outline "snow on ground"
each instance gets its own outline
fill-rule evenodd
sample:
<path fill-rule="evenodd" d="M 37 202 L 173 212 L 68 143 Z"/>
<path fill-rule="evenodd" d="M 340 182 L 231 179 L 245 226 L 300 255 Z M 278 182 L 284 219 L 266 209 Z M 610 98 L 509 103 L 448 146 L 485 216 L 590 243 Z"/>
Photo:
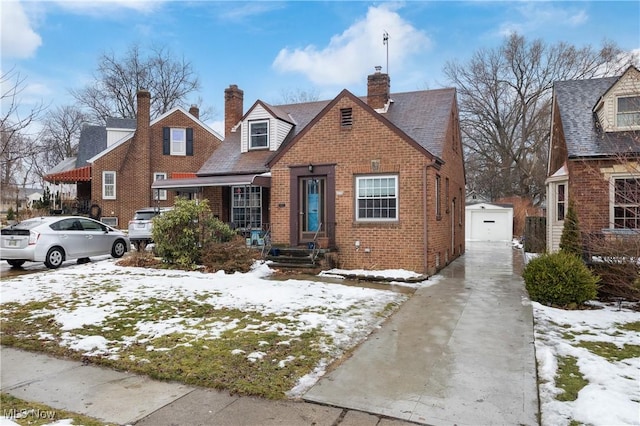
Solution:
<path fill-rule="evenodd" d="M 602 309 L 590 310 L 574 310 L 570 311 L 552 308 L 534 302 L 536 353 L 540 383 L 539 388 L 543 425 L 568 425 L 572 419 L 582 424 L 597 425 L 640 425 L 640 357 L 614 361 L 608 360 L 582 347 L 576 346 L 580 342 L 610 342 L 621 348 L 625 345 L 640 345 L 640 333 L 623 329 L 620 325 L 640 321 L 640 315 L 637 311 L 599 304 Z M 589 383 L 580 391 L 576 400 L 564 402 L 554 399 L 564 391 L 555 386 L 558 357 L 575 356 L 580 372 Z"/>
<path fill-rule="evenodd" d="M 318 380 L 331 360 L 364 339 L 385 319 L 380 314 L 391 304 L 402 304 L 409 296 L 398 292 L 301 279 L 269 280 L 272 270 L 265 264 L 256 263 L 250 273 L 226 274 L 222 271 L 211 274 L 206 273 L 117 266 L 112 259 L 80 265 L 74 265 L 33 274 L 19 276 L 1 281 L 0 304 L 13 303 L 23 304 L 33 301 L 51 301 L 49 307 L 31 312 L 33 316 L 52 315 L 62 333 L 62 345 L 90 356 L 106 356 L 117 360 L 121 351 L 131 344 L 140 343 L 172 333 L 184 333 L 199 339 L 215 339 L 225 331 L 237 328 L 237 319 L 208 322 L 185 311 L 167 314 L 160 318 L 142 317 L 134 326 L 136 334 L 113 342 L 104 337 L 108 328 L 105 321 L 124 315 L 133 308 L 140 311 L 161 301 L 172 307 L 172 302 L 182 302 L 180 306 L 210 305 L 215 309 L 233 309 L 278 317 L 272 323 L 259 325 L 264 329 L 277 331 L 281 336 L 294 337 L 309 330 L 317 328 L 330 337 L 331 346 L 323 348 L 328 358 L 298 384 L 297 389 L 301 392 Z M 261 352 L 244 354 L 252 362 L 261 358 Z M 91 335 L 86 335 L 86 326 L 98 327 Z M 150 344 L 147 350 L 168 350 L 171 348 L 155 348 Z M 45 340 L 53 338 L 42 332 L 39 338 Z M 396 271 L 404 276 L 407 271 Z"/>

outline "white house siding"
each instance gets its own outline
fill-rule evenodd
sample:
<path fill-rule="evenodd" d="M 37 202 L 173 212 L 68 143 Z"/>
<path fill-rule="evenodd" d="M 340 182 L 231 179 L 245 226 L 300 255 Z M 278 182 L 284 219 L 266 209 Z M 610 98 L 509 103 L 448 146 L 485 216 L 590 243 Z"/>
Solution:
<path fill-rule="evenodd" d="M 117 129 L 107 128 L 107 148 L 119 141 L 125 137 L 133 134 L 133 131 L 129 129 Z"/>
<path fill-rule="evenodd" d="M 276 151 L 280 146 L 282 142 L 286 137 L 290 131 L 293 126 L 289 123 L 277 119 L 273 119 L 272 122 L 274 130 L 270 133 L 275 134 L 275 138 L 270 139 L 271 150 Z"/>
<path fill-rule="evenodd" d="M 241 143 L 241 152 L 248 152 L 249 140 L 249 135 L 250 129 L 249 122 L 257 120 L 270 120 L 269 127 L 269 140 L 272 141 L 275 134 L 274 131 L 273 118 L 262 106 L 258 104 L 252 111 L 250 115 L 244 120 L 242 124 Z"/>
<path fill-rule="evenodd" d="M 636 95 L 638 91 L 638 86 L 640 83 L 640 73 L 630 68 L 629 72 L 624 74 L 621 78 L 604 97 L 602 107 L 597 110 L 598 119 L 605 131 L 616 131 L 616 112 L 617 108 L 616 103 L 617 96 L 632 95 Z"/>
<path fill-rule="evenodd" d="M 557 192 L 557 184 L 566 184 L 566 192 L 568 195 L 568 182 L 565 175 L 561 180 L 551 180 L 551 177 L 547 182 L 547 251 L 551 252 L 555 252 L 559 250 L 559 245 L 564 225 L 564 220 L 557 220 L 556 216 Z M 568 200 L 567 198 L 566 208 L 568 208 Z"/>

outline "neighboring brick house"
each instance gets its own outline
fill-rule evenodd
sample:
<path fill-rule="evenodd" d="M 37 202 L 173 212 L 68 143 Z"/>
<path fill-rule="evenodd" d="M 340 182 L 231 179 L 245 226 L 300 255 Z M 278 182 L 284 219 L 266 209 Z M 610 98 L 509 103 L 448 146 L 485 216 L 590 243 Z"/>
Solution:
<path fill-rule="evenodd" d="M 137 93 L 138 111 L 133 127 L 125 132 L 109 131 L 97 139 L 104 144 L 102 149 L 84 160 L 84 166 L 55 175 L 49 175 L 46 180 L 57 181 L 66 176 L 70 179 L 78 179 L 78 196 L 91 200 L 92 209 L 91 214 L 98 216 L 101 220 L 118 227 L 125 228 L 138 208 L 153 206 L 172 206 L 176 195 L 191 196 L 189 193 L 178 194 L 161 190 L 151 190 L 151 184 L 156 180 L 193 175 L 221 143 L 222 137 L 199 120 L 199 109 L 193 106 L 188 112 L 178 106 L 153 120 L 150 119 L 151 94 L 144 90 Z"/>
<path fill-rule="evenodd" d="M 387 269 L 399 268 L 428 273 L 433 273 L 464 252 L 464 199 L 465 177 L 455 88 L 390 94 L 390 77 L 378 71 L 368 77 L 368 97 L 360 98 L 343 89 L 333 100 L 273 106 L 259 100 L 243 115 L 243 92 L 234 85 L 225 90 L 225 140 L 198 172 L 196 179 L 156 182 L 152 187 L 182 191 L 192 188 L 202 188 L 214 212 L 222 219 L 242 228 L 270 228 L 274 244 L 285 246 L 305 245 L 317 235 L 328 237 L 330 247 L 337 251 L 339 266 L 343 268 Z"/>
<path fill-rule="evenodd" d="M 122 139 L 133 135 L 136 125 L 136 119 L 108 118 L 104 126 L 85 124 L 82 127 L 78 144 L 77 155 L 64 160 L 50 170 L 48 174 L 44 176 L 44 180 L 50 183 L 49 189 L 54 198 L 60 198 L 60 204 L 56 203 L 51 209 L 59 210 L 65 213 L 89 214 L 93 201 L 91 195 L 91 165 L 86 161 Z"/>
<path fill-rule="evenodd" d="M 615 77 L 555 82 L 553 89 L 553 102 L 547 185 L 547 249 L 554 252 L 558 249 L 569 201 L 573 200 L 582 233 L 586 236 L 597 234 L 603 235 L 636 233 L 640 228 L 640 168 L 638 161 L 640 150 L 640 70 L 630 66 L 621 76 Z"/>

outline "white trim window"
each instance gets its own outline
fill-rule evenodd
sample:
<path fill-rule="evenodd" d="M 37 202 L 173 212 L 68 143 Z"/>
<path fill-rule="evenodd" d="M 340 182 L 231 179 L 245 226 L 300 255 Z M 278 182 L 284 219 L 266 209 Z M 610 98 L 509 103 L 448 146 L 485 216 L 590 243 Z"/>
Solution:
<path fill-rule="evenodd" d="M 559 183 L 555 185 L 556 187 L 556 206 L 555 215 L 556 213 L 555 220 L 558 221 L 564 221 L 567 209 L 567 187 L 566 183 Z"/>
<path fill-rule="evenodd" d="M 621 96 L 617 98 L 616 108 L 616 126 L 619 128 L 635 128 L 640 127 L 640 96 Z"/>
<path fill-rule="evenodd" d="M 376 175 L 374 176 L 360 176 L 356 177 L 356 221 L 398 221 L 398 175 Z"/>
<path fill-rule="evenodd" d="M 186 156 L 186 128 L 170 128 L 170 155 L 179 156 Z"/>
<path fill-rule="evenodd" d="M 231 221 L 237 228 L 247 229 L 255 228 L 258 229 L 262 228 L 262 188 L 258 186 L 231 186 L 232 202 Z"/>
<path fill-rule="evenodd" d="M 116 199 L 116 171 L 102 171 L 102 199 Z"/>
<path fill-rule="evenodd" d="M 250 122 L 249 127 L 250 131 L 249 138 L 249 149 L 263 149 L 269 147 L 269 120 L 262 120 L 260 121 L 256 121 Z"/>
<path fill-rule="evenodd" d="M 620 177 L 612 178 L 610 188 L 611 188 L 610 203 L 611 227 L 618 229 L 640 229 L 640 180 L 636 177 Z"/>
<path fill-rule="evenodd" d="M 167 190 L 165 189 L 154 189 L 153 192 L 153 199 L 157 201 L 158 200 L 167 200 Z M 154 182 L 158 180 L 163 180 L 167 179 L 167 173 L 161 172 L 155 172 L 153 178 Z"/>

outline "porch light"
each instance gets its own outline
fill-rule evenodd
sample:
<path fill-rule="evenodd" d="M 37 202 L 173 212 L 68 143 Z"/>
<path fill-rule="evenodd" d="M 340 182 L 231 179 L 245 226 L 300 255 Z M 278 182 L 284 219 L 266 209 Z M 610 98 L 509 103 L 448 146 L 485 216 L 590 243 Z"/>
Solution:
<path fill-rule="evenodd" d="M 308 165 L 308 170 L 309 172 L 313 172 L 313 165 L 311 164 Z"/>

